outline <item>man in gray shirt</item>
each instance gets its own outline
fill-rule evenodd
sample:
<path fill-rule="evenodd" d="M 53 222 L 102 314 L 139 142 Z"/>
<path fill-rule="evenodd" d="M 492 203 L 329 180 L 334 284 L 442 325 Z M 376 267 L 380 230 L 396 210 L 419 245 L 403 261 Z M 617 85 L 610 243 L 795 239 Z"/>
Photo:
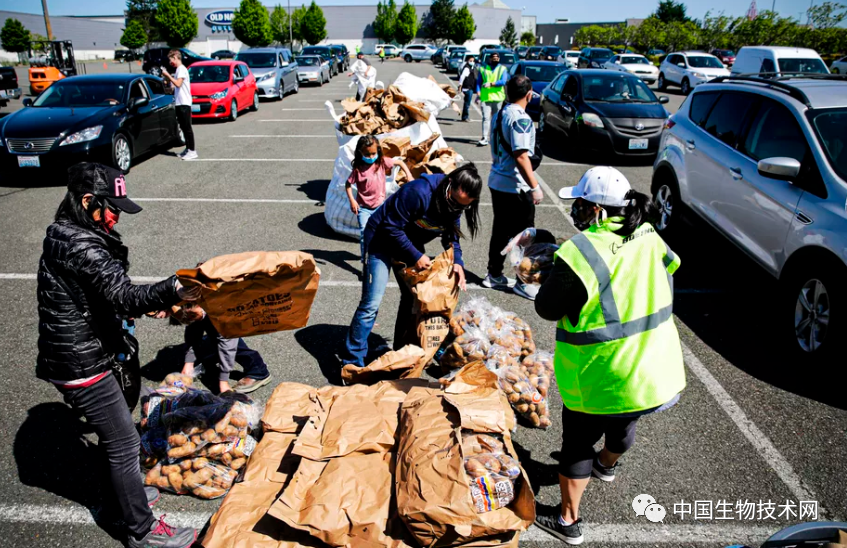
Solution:
<path fill-rule="evenodd" d="M 531 80 L 525 76 L 517 74 L 507 82 L 506 89 L 508 103 L 500 112 L 492 125 L 490 137 L 493 164 L 488 183 L 491 194 L 494 217 L 489 250 L 488 272 L 483 282 L 484 287 L 503 289 L 514 286 L 515 293 L 533 300 L 538 287 L 522 284 L 515 284 L 515 280 L 507 277 L 503 273 L 505 257 L 501 253 L 511 239 L 527 228 L 534 226 L 535 206 L 543 200 L 543 193 L 534 175 L 530 157 L 535 149 L 535 127 L 525 109 L 533 94 Z"/>

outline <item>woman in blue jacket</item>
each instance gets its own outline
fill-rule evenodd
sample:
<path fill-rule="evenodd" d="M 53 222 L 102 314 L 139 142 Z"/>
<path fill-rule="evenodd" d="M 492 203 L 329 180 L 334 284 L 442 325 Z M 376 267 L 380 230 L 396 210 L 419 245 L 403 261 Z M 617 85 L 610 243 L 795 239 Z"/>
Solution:
<path fill-rule="evenodd" d="M 471 238 L 475 237 L 479 228 L 478 202 L 483 182 L 474 164 L 468 163 L 448 174 L 423 175 L 420 179 L 407 183 L 385 201 L 371 216 L 364 233 L 365 265 L 361 300 L 354 315 L 341 356 L 343 364 L 351 363 L 363 368 L 368 349 L 368 338 L 372 330 L 388 282 L 389 270 L 393 268 L 400 287 L 401 297 L 394 337 L 395 350 L 402 346 L 407 317 L 412 315 L 413 296 L 398 274 L 403 267 L 413 265 L 421 271 L 432 264 L 425 251 L 425 244 L 440 236 L 443 248 L 454 247 L 454 271 L 461 289 L 465 290 L 465 277 L 460 240 L 462 236 L 461 219 L 463 211 Z"/>

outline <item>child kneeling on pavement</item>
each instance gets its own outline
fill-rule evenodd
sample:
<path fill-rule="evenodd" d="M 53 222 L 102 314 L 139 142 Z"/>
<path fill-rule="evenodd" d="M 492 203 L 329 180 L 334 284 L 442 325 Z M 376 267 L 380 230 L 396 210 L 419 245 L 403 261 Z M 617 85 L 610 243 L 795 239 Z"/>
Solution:
<path fill-rule="evenodd" d="M 223 393 L 232 390 L 229 379 L 236 362 L 243 366 L 245 376 L 238 381 L 234 389 L 237 393 L 250 393 L 269 383 L 271 376 L 264 361 L 258 351 L 249 348 L 242 338 L 226 338 L 220 335 L 203 309 L 195 304 L 187 304 L 174 313 L 173 317 L 181 324 L 185 325 L 185 340 L 186 350 L 182 375 L 195 376 L 195 367 L 199 365 L 214 364 L 219 371 L 219 392 Z"/>

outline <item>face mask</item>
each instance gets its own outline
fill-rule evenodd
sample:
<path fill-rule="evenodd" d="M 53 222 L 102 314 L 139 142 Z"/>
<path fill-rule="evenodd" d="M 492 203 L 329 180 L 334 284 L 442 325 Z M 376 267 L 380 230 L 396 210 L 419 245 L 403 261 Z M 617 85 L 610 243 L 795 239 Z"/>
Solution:
<path fill-rule="evenodd" d="M 119 220 L 120 212 L 112 212 L 112 210 L 105 206 L 102 210 L 103 215 L 99 223 L 103 230 L 110 233 Z"/>
<path fill-rule="evenodd" d="M 489 63 L 491 67 L 496 67 L 499 63 L 499 61 L 491 60 Z"/>
<path fill-rule="evenodd" d="M 472 68 L 476 65 L 475 64 L 473 61 L 469 61 L 471 62 L 468 62 L 468 66 Z"/>
<path fill-rule="evenodd" d="M 578 206 L 575 202 L 571 209 L 570 214 L 571 218 L 576 229 L 580 231 L 583 231 L 587 229 L 596 222 L 596 217 L 585 220 L 581 217 L 585 217 L 585 208 Z"/>
<path fill-rule="evenodd" d="M 371 157 L 370 158 L 368 157 L 363 156 L 362 159 L 365 163 L 369 165 L 374 164 L 377 159 L 377 156 Z"/>

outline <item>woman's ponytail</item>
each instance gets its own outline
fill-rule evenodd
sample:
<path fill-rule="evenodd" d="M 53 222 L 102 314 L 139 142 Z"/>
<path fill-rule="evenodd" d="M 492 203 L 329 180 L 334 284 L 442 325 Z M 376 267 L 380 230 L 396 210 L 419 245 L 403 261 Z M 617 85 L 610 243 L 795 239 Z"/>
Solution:
<path fill-rule="evenodd" d="M 631 234 L 640 226 L 645 223 L 655 223 L 659 217 L 659 212 L 655 204 L 651 198 L 645 194 L 634 190 L 629 190 L 625 197 L 629 200 L 629 204 L 622 208 L 622 216 L 624 217 L 623 226 L 614 233 L 623 236 L 627 236 Z"/>

